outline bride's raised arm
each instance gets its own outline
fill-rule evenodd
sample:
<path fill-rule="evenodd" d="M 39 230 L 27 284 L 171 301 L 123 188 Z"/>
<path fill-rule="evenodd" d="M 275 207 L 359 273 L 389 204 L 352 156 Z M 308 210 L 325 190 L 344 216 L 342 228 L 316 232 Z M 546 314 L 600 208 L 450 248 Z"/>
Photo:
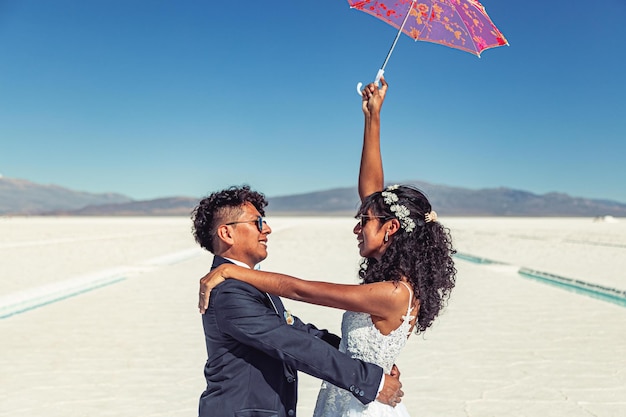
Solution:
<path fill-rule="evenodd" d="M 388 87 L 384 77 L 380 80 L 383 85 L 379 88 L 372 83 L 365 87 L 362 92 L 362 108 L 364 115 L 364 125 L 363 144 L 360 167 L 358 185 L 359 195 L 362 201 L 368 196 L 375 192 L 380 191 L 384 188 L 384 177 L 380 145 L 380 113 Z"/>

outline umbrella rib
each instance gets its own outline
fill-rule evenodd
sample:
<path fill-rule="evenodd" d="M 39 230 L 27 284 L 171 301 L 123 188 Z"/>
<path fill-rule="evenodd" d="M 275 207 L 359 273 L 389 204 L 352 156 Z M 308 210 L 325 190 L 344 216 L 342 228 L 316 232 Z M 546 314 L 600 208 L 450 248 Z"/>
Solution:
<path fill-rule="evenodd" d="M 473 38 L 472 33 L 462 17 L 461 16 L 456 7 L 451 3 L 450 3 L 446 0 L 445 0 L 455 11 L 455 12 L 459 17 L 461 22 L 465 28 L 468 34 L 476 52 L 476 56 L 480 58 L 481 51 L 479 50 L 477 45 Z M 469 51 L 471 54 L 471 50 L 468 49 L 468 53 Z"/>

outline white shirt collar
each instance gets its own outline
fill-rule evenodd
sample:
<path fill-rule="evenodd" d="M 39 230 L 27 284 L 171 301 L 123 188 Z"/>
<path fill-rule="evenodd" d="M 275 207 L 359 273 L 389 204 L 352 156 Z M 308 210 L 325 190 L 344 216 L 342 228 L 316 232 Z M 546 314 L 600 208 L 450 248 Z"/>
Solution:
<path fill-rule="evenodd" d="M 251 269 L 248 265 L 240 261 L 233 259 L 224 257 L 224 259 L 226 259 L 228 260 L 234 264 L 240 266 L 250 269 Z M 259 270 L 260 268 L 260 264 L 257 264 L 254 269 Z"/>

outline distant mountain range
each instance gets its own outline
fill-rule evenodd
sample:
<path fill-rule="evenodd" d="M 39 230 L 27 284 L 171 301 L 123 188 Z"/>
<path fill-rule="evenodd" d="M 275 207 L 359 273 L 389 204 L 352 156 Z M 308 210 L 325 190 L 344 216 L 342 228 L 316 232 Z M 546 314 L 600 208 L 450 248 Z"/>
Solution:
<path fill-rule="evenodd" d="M 189 216 L 191 212 L 201 197 L 172 197 L 138 201 L 120 194 L 110 193 L 100 194 L 75 191 L 54 185 L 42 185 L 19 179 L 0 177 L 0 215 L 9 215 L 128 216 Z M 475 190 L 408 180 L 405 184 L 411 184 L 423 190 L 430 200 L 435 210 L 442 216 L 549 216 L 572 217 L 599 217 L 603 216 L 626 217 L 626 204 L 613 201 L 575 197 L 560 193 L 551 193 L 539 195 L 524 191 L 502 188 L 481 189 Z M 359 200 L 356 186 L 286 196 L 268 197 L 269 205 L 266 211 L 268 215 L 353 215 L 358 208 Z"/>
<path fill-rule="evenodd" d="M 75 191 L 54 185 L 43 185 L 20 179 L 0 177 L 0 215 L 5 214 L 35 215 L 58 210 L 76 210 L 91 205 L 114 204 L 121 204 L 133 202 L 131 198 L 120 194 L 108 193 L 98 194 Z"/>

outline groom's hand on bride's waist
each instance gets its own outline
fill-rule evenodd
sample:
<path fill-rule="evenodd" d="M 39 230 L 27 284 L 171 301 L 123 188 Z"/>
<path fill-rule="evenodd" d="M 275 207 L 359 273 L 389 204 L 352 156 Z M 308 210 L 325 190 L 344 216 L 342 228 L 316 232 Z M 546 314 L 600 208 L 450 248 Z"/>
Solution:
<path fill-rule="evenodd" d="M 395 372 L 393 369 L 391 375 L 384 374 L 384 385 L 377 397 L 377 401 L 395 407 L 401 400 L 401 399 L 404 394 L 402 390 L 401 391 L 402 384 L 399 379 L 399 372 L 394 364 Z"/>

